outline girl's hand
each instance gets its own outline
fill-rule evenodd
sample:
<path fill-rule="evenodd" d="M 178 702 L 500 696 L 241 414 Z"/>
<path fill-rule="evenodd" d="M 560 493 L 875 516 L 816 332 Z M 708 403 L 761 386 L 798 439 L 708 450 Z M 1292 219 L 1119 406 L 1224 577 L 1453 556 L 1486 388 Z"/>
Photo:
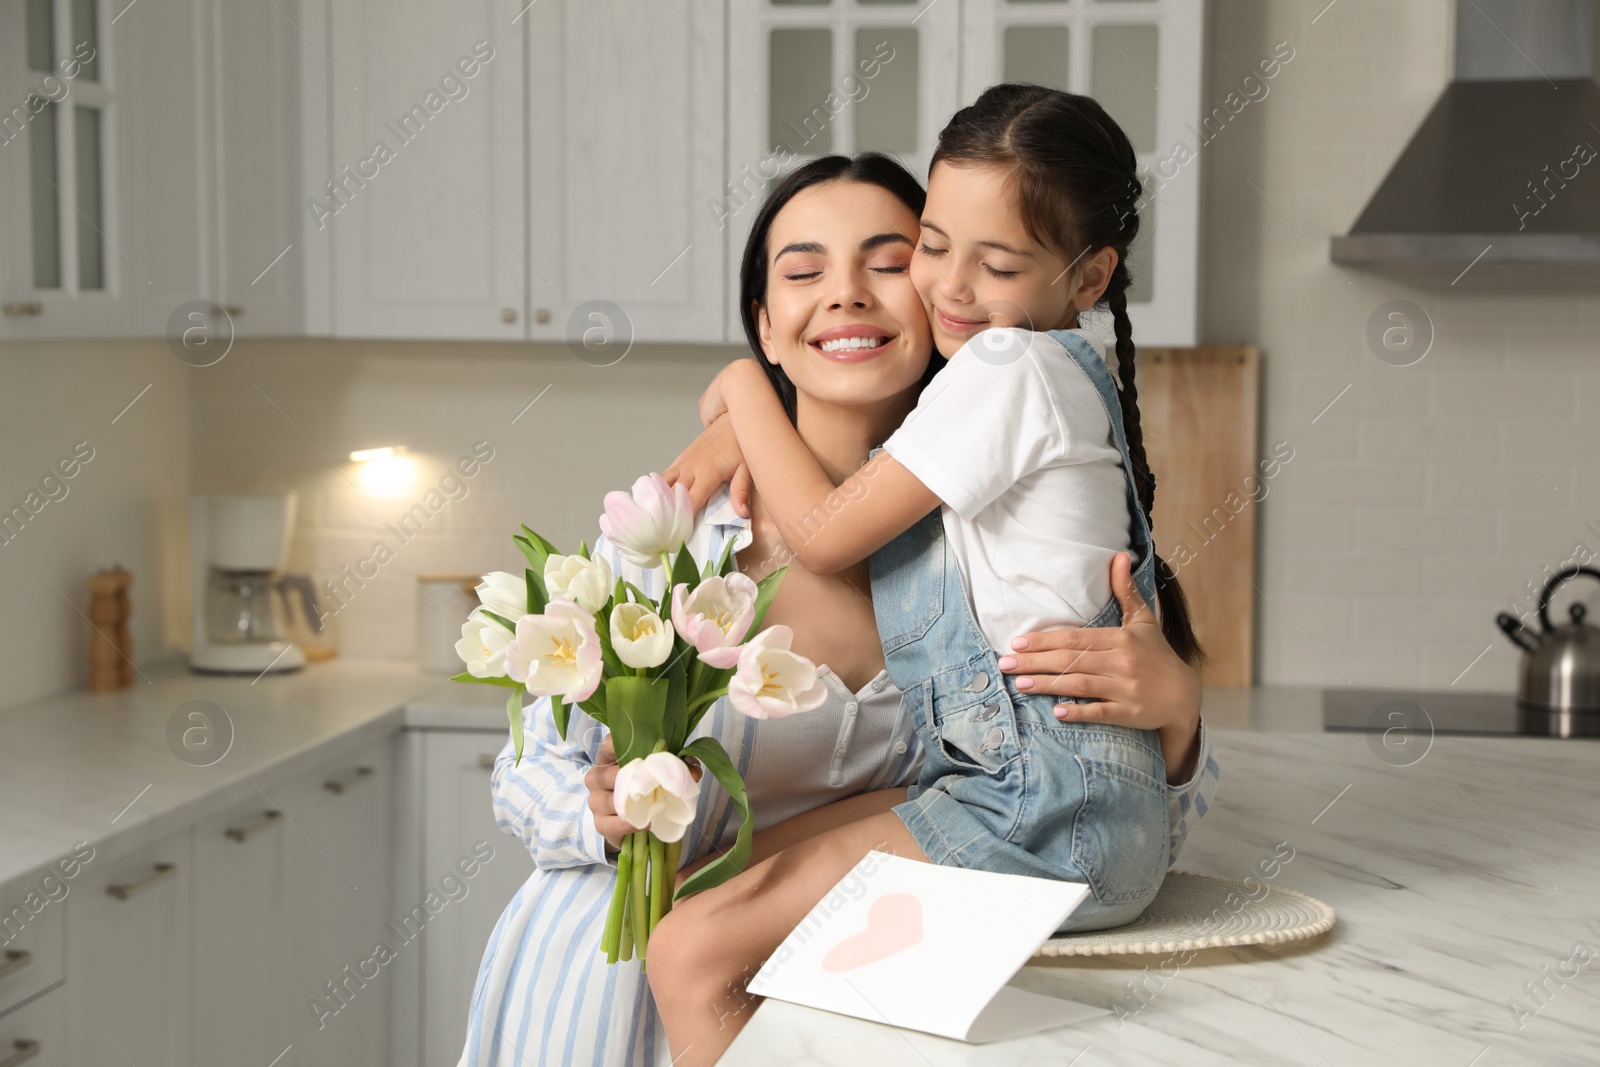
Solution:
<path fill-rule="evenodd" d="M 582 779 L 589 792 L 588 806 L 594 814 L 596 827 L 608 844 L 607 853 L 611 857 L 619 853 L 624 838 L 638 829 L 616 814 L 614 788 L 618 770 L 612 736 L 608 733 L 597 752 L 596 761 Z M 702 777 L 703 769 L 697 760 L 686 760 L 696 781 Z"/>
<path fill-rule="evenodd" d="M 730 368 L 741 361 L 737 360 L 721 369 L 704 391 L 699 401 L 699 413 L 704 427 L 709 427 L 728 411 L 727 405 L 723 395 L 724 378 L 730 373 Z"/>
<path fill-rule="evenodd" d="M 695 511 L 699 512 L 722 484 L 730 482 L 730 498 L 736 513 L 748 519 L 751 477 L 734 433 L 732 419 L 724 413 L 699 434 L 662 473 L 669 485 L 681 483 L 687 488 Z"/>
<path fill-rule="evenodd" d="M 999 658 L 1000 670 L 1017 676 L 1016 685 L 1024 691 L 1097 699 L 1096 703 L 1056 705 L 1056 715 L 1063 720 L 1097 722 L 1158 731 L 1172 785 L 1191 778 L 1198 749 L 1201 691 L 1200 676 L 1171 650 L 1154 615 L 1132 580 L 1129 555 L 1124 552 L 1112 559 L 1112 585 L 1124 615 L 1121 627 L 1070 628 L 1024 634 L 1013 640 L 1014 652 Z"/>

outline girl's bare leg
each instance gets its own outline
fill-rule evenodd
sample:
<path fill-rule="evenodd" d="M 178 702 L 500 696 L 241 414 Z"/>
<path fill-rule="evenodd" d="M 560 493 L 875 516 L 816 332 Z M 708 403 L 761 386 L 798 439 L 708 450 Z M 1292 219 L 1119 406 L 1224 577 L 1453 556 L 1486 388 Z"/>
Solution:
<path fill-rule="evenodd" d="M 887 811 L 906 799 L 907 788 L 902 787 L 855 795 L 800 814 L 753 835 L 751 856 L 746 869 L 801 841 L 839 826 Z M 713 851 L 695 862 L 681 867 L 678 878 L 679 883 L 722 853 Z"/>
<path fill-rule="evenodd" d="M 721 885 L 677 903 L 652 934 L 649 945 L 647 976 L 667 1033 L 675 1067 L 696 1067 L 714 1064 L 742 1029 L 759 1000 L 746 991 L 747 983 L 801 920 L 869 851 L 876 850 L 924 862 L 926 858 L 897 815 L 883 811 L 807 838 L 752 866 Z"/>

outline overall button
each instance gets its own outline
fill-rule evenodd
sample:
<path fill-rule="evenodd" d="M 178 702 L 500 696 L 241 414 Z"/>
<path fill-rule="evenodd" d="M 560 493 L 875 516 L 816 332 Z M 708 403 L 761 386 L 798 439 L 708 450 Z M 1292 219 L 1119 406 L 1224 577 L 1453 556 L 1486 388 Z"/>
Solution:
<path fill-rule="evenodd" d="M 997 703 L 992 703 L 985 706 L 977 717 L 981 721 L 987 721 L 993 718 L 999 712 L 999 707 Z"/>
<path fill-rule="evenodd" d="M 1004 730 L 999 726 L 990 728 L 986 733 L 983 748 L 989 750 L 1000 747 L 1004 740 Z"/>
<path fill-rule="evenodd" d="M 987 688 L 989 684 L 989 676 L 984 670 L 980 670 L 975 673 L 966 689 L 973 692 L 980 692 Z"/>

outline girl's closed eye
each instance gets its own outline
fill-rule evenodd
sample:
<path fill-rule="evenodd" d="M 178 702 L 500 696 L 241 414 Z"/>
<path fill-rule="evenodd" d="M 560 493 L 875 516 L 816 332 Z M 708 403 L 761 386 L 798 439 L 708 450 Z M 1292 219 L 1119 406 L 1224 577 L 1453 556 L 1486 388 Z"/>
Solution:
<path fill-rule="evenodd" d="M 930 257 L 936 257 L 944 255 L 949 250 L 932 246 L 925 243 L 920 243 L 918 249 L 919 252 Z"/>

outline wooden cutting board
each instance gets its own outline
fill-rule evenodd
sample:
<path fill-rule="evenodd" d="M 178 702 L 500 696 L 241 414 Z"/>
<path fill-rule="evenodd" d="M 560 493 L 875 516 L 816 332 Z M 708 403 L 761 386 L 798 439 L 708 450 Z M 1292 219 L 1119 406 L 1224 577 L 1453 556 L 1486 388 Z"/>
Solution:
<path fill-rule="evenodd" d="M 1254 569 L 1257 513 L 1273 484 L 1264 478 L 1258 446 L 1259 350 L 1254 346 L 1207 346 L 1195 348 L 1139 348 L 1137 358 L 1138 399 L 1149 467 L 1158 481 L 1152 522 L 1159 556 L 1177 573 L 1209 662 L 1201 669 L 1203 684 L 1226 687 L 1249 687 L 1253 676 Z"/>

